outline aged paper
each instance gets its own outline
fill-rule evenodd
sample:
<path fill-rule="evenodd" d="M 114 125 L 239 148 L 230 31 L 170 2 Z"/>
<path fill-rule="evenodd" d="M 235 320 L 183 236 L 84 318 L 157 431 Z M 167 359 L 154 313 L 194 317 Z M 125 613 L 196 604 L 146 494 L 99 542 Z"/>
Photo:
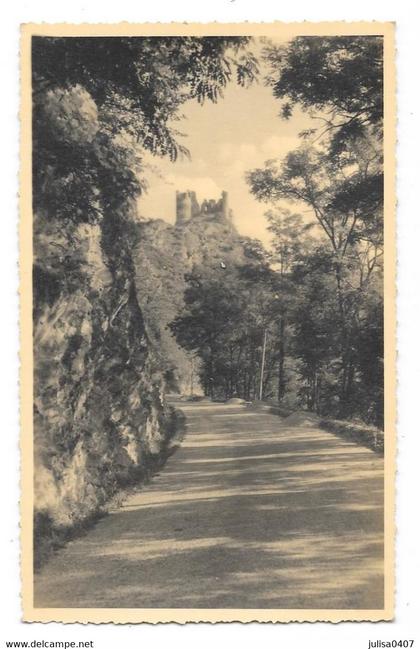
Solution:
<path fill-rule="evenodd" d="M 23 25 L 21 55 L 21 195 L 20 247 L 21 304 L 22 599 L 24 621 L 101 622 L 258 622 L 391 620 L 394 608 L 395 336 L 395 114 L 394 24 L 388 23 L 275 23 L 269 24 L 99 24 Z"/>

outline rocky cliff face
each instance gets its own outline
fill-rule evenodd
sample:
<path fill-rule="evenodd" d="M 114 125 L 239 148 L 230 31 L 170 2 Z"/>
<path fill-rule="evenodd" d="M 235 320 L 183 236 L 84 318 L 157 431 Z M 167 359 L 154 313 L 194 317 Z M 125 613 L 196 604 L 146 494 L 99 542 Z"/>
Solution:
<path fill-rule="evenodd" d="M 131 222 L 127 215 L 130 207 L 124 206 L 112 223 L 105 220 L 102 226 L 88 224 L 64 225 L 44 214 L 37 214 L 34 229 L 34 347 L 35 514 L 35 552 L 37 562 L 41 561 L 52 544 L 96 514 L 120 487 L 146 477 L 161 458 L 175 425 L 174 416 L 163 403 L 163 376 L 148 336 L 139 302 L 136 284 L 142 278 L 135 275 L 130 252 Z"/>
<path fill-rule="evenodd" d="M 164 392 L 170 390 L 185 390 L 189 377 L 191 358 L 176 343 L 167 325 L 177 316 L 182 307 L 187 273 L 199 265 L 218 272 L 230 264 L 243 264 L 246 260 L 246 245 L 229 221 L 201 218 L 177 227 L 161 221 L 138 222 L 130 204 L 124 204 L 96 224 L 64 222 L 39 209 L 34 221 L 34 379 L 35 483 L 35 562 L 40 563 L 53 546 L 97 514 L 120 488 L 146 478 L 162 460 L 177 425 L 175 413 L 165 405 Z"/>

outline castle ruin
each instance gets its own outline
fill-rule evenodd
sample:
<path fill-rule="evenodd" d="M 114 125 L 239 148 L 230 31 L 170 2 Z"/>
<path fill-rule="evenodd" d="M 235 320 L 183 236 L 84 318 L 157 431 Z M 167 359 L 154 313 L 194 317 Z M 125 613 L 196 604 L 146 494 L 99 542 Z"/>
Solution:
<path fill-rule="evenodd" d="M 231 222 L 233 217 L 232 211 L 229 207 L 228 200 L 228 193 L 223 190 L 221 198 L 217 201 L 213 199 L 209 200 L 205 200 L 200 204 L 197 199 L 196 192 L 192 191 L 181 192 L 176 191 L 176 225 L 181 225 L 189 221 L 193 218 L 197 218 L 209 216 L 218 219 L 225 219 Z"/>

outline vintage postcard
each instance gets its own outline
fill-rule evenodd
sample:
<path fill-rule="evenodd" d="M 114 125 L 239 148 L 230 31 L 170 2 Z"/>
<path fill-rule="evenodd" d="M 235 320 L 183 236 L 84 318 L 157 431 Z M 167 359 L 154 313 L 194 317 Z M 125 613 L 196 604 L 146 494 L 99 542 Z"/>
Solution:
<path fill-rule="evenodd" d="M 27 25 L 22 27 L 21 74 L 21 277 L 22 563 L 23 617 L 25 621 L 101 622 L 358 621 L 392 620 L 394 604 L 395 318 L 395 104 L 394 25 L 390 23 L 209 24 Z"/>

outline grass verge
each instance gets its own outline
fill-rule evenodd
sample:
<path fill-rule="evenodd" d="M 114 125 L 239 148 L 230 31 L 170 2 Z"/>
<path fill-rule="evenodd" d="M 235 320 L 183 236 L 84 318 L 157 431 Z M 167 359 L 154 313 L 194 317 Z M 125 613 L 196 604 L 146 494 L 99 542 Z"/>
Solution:
<path fill-rule="evenodd" d="M 341 420 L 321 419 L 319 426 L 323 429 L 345 438 L 367 447 L 379 454 L 383 455 L 384 451 L 384 431 L 376 427 L 359 422 Z"/>

